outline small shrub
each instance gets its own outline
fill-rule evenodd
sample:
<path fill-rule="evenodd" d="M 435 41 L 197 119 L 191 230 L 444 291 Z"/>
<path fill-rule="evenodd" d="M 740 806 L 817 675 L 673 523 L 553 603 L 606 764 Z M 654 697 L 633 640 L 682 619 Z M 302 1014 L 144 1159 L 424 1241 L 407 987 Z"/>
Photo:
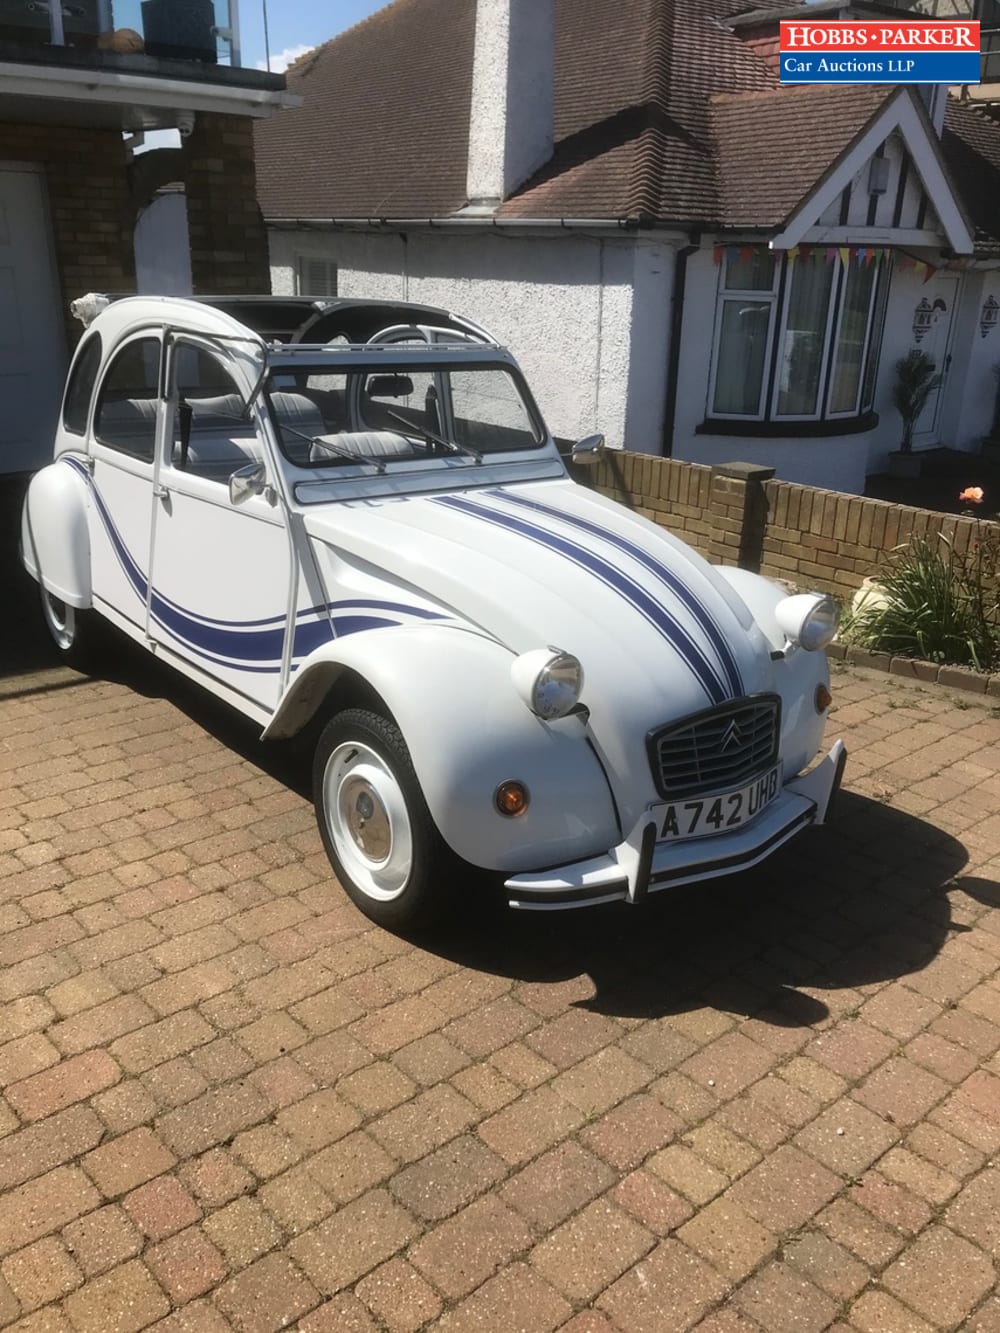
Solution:
<path fill-rule="evenodd" d="M 885 596 L 884 605 L 863 604 L 846 628 L 849 638 L 869 649 L 941 663 L 971 666 L 984 672 L 1000 662 L 1000 604 L 997 587 L 1000 540 L 995 534 L 983 538 L 982 528 L 969 553 L 960 555 L 942 534 L 935 543 L 921 537 L 896 550 L 888 568 L 878 579 Z"/>

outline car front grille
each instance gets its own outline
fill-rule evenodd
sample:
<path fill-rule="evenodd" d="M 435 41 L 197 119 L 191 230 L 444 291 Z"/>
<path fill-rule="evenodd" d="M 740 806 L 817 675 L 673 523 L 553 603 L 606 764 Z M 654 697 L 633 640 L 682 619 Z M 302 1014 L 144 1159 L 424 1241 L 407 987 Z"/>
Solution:
<path fill-rule="evenodd" d="M 653 776 L 661 796 L 671 799 L 734 789 L 746 784 L 770 768 L 777 761 L 780 729 L 780 699 L 774 695 L 761 695 L 726 704 L 651 733 L 648 743 Z"/>

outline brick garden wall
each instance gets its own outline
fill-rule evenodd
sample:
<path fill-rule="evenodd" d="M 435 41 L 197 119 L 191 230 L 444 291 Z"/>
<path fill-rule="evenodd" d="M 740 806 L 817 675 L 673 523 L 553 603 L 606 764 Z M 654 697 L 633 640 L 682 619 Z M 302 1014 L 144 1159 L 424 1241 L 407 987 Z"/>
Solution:
<path fill-rule="evenodd" d="M 891 551 L 912 537 L 942 534 L 962 552 L 977 538 L 978 521 L 774 480 L 771 470 L 738 463 L 713 467 L 614 451 L 606 455 L 594 469 L 576 469 L 578 479 L 675 532 L 713 562 L 740 566 L 811 589 L 829 591 L 849 600 L 864 578 L 883 568 Z"/>

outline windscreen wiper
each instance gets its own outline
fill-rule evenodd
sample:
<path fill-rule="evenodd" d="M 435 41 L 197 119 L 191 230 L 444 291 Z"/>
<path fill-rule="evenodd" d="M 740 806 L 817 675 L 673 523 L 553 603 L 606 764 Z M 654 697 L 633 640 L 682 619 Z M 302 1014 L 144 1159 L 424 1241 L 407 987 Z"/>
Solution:
<path fill-rule="evenodd" d="M 310 436 L 283 422 L 277 428 L 282 432 L 286 431 L 313 445 L 317 445 L 351 462 L 366 464 L 374 468 L 379 475 L 383 474 L 386 470 L 386 465 L 383 460 L 358 454 L 333 442 L 329 436 Z"/>
<path fill-rule="evenodd" d="M 436 433 L 425 426 L 418 426 L 390 409 L 384 408 L 385 413 L 388 417 L 404 426 L 410 435 L 423 435 L 434 442 L 452 453 L 472 457 L 477 464 L 482 464 L 484 460 L 483 454 L 471 447 L 459 444 Z"/>

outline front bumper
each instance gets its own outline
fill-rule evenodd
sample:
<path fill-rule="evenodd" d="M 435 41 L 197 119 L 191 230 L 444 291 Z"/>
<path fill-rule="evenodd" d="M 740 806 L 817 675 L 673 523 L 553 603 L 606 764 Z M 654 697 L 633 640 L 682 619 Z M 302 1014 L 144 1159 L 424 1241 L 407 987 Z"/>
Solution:
<path fill-rule="evenodd" d="M 840 785 L 848 752 L 839 739 L 825 758 L 808 773 L 785 784 L 780 795 L 752 824 L 731 833 L 688 841 L 656 843 L 656 825 L 650 815 L 643 815 L 624 842 L 602 855 L 545 871 L 512 876 L 505 881 L 510 907 L 525 910 L 562 910 L 617 901 L 642 902 L 650 892 L 730 874 L 756 865 L 807 826 L 824 824 L 829 804 Z"/>

